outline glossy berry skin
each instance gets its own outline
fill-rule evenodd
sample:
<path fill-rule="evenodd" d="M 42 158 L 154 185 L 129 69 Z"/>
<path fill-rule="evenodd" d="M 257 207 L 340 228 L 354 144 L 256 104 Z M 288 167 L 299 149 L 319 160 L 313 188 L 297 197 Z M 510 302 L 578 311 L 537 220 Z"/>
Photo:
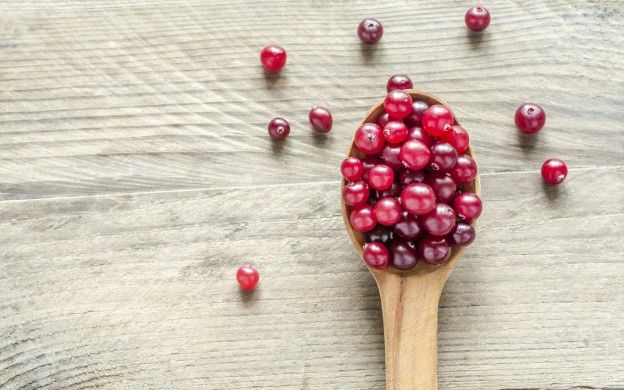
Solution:
<path fill-rule="evenodd" d="M 368 176 L 368 181 L 371 187 L 376 190 L 385 190 L 391 187 L 391 186 L 394 181 L 394 172 L 388 165 L 384 164 L 379 164 L 370 169 Z"/>
<path fill-rule="evenodd" d="M 259 273 L 257 269 L 253 265 L 245 264 L 238 268 L 236 275 L 237 281 L 242 289 L 246 291 L 250 291 L 254 289 L 259 281 Z"/>
<path fill-rule="evenodd" d="M 410 78 L 406 75 L 399 74 L 397 75 L 391 76 L 387 83 L 387 92 L 395 90 L 413 89 L 413 84 Z"/>
<path fill-rule="evenodd" d="M 436 265 L 440 264 L 449 259 L 452 252 L 452 248 L 446 239 L 442 237 L 438 237 L 429 235 L 424 237 L 419 241 L 418 248 L 418 257 L 428 263 Z"/>
<path fill-rule="evenodd" d="M 422 121 L 422 126 L 429 135 L 436 137 L 443 137 L 450 129 L 454 121 L 453 115 L 449 109 L 443 105 L 437 104 L 431 106 L 423 113 L 421 121 Z"/>
<path fill-rule="evenodd" d="M 402 90 L 393 90 L 387 94 L 384 103 L 384 108 L 391 118 L 398 119 L 400 120 L 408 116 L 412 111 L 412 99 L 410 95 L 406 92 Z"/>
<path fill-rule="evenodd" d="M 454 147 L 450 144 L 446 142 L 439 142 L 430 147 L 431 155 L 430 166 L 433 171 L 442 173 L 449 172 L 453 168 L 457 161 L 458 155 Z"/>
<path fill-rule="evenodd" d="M 425 174 L 421 171 L 413 171 L 408 169 L 404 169 L 400 174 L 399 181 L 402 187 L 405 187 L 410 184 L 418 182 L 419 183 L 425 181 Z"/>
<path fill-rule="evenodd" d="M 387 247 L 383 243 L 379 242 L 372 242 L 364 244 L 363 249 L 363 258 L 365 263 L 372 268 L 377 269 L 383 269 L 387 267 L 390 261 L 390 253 Z"/>
<path fill-rule="evenodd" d="M 282 47 L 275 45 L 270 45 L 263 48 L 260 55 L 261 64 L 267 71 L 272 72 L 276 72 L 282 69 L 286 62 L 287 56 L 286 52 Z"/>
<path fill-rule="evenodd" d="M 371 123 L 365 123 L 358 128 L 355 134 L 355 144 L 359 150 L 368 155 L 376 155 L 381 151 L 385 143 L 382 132 L 382 130 L 378 125 Z"/>
<path fill-rule="evenodd" d="M 382 128 L 383 129 L 387 123 L 391 121 L 392 120 L 389 115 L 389 114 L 385 112 L 379 116 L 376 122 L 376 124 Z"/>
<path fill-rule="evenodd" d="M 477 32 L 485 30 L 489 26 L 490 20 L 490 14 L 488 10 L 481 6 L 475 6 L 475 7 L 468 9 L 465 15 L 465 23 L 468 28 L 473 31 Z"/>
<path fill-rule="evenodd" d="M 404 122 L 410 127 L 416 126 L 420 126 L 423 113 L 429 108 L 428 104 L 422 101 L 413 101 L 412 106 L 412 113 L 404 119 Z"/>
<path fill-rule="evenodd" d="M 414 126 L 409 129 L 408 134 L 408 139 L 416 140 L 421 142 L 425 144 L 427 147 L 431 147 L 434 143 L 435 142 L 433 138 L 419 126 Z"/>
<path fill-rule="evenodd" d="M 479 197 L 475 194 L 471 192 L 464 192 L 457 195 L 453 201 L 452 205 L 458 219 L 462 220 L 468 223 L 479 217 L 482 211 L 482 203 Z"/>
<path fill-rule="evenodd" d="M 418 260 L 417 254 L 415 248 L 407 242 L 399 239 L 394 239 L 391 244 L 390 248 L 392 261 L 391 262 L 393 266 L 401 270 L 408 270 L 413 268 L 417 264 Z"/>
<path fill-rule="evenodd" d="M 472 158 L 468 155 L 461 155 L 457 158 L 456 163 L 450 172 L 451 176 L 455 182 L 459 185 L 468 183 L 474 180 L 477 175 L 477 168 L 476 164 Z"/>
<path fill-rule="evenodd" d="M 369 156 L 365 158 L 362 161 L 364 168 L 364 173 L 362 177 L 363 180 L 368 181 L 370 169 L 377 165 L 384 163 L 383 160 L 378 157 L 374 156 Z"/>
<path fill-rule="evenodd" d="M 449 234 L 448 239 L 449 242 L 454 245 L 465 246 L 469 245 L 475 240 L 476 234 L 474 228 L 467 223 L 463 222 L 458 222 L 452 232 Z"/>
<path fill-rule="evenodd" d="M 554 185 L 558 185 L 564 180 L 568 173 L 567 166 L 563 161 L 559 159 L 554 158 L 545 161 L 542 166 L 541 171 L 542 179 L 547 183 Z"/>
<path fill-rule="evenodd" d="M 400 198 L 403 208 L 413 215 L 423 215 L 428 213 L 436 207 L 436 200 L 434 190 L 429 185 L 422 183 L 411 183 L 402 190 Z"/>
<path fill-rule="evenodd" d="M 364 172 L 364 166 L 361 160 L 354 157 L 347 157 L 341 164 L 341 168 L 340 168 L 343 178 L 349 181 L 354 181 L 358 180 L 363 176 Z"/>
<path fill-rule="evenodd" d="M 379 225 L 368 233 L 367 237 L 369 242 L 380 242 L 386 244 L 390 243 L 393 237 L 392 229 L 391 228 Z"/>
<path fill-rule="evenodd" d="M 525 103 L 519 107 L 516 111 L 514 119 L 517 127 L 522 133 L 529 134 L 533 134 L 539 132 L 543 127 L 545 123 L 546 117 L 544 110 L 539 105 L 532 103 Z"/>
<path fill-rule="evenodd" d="M 364 205 L 356 208 L 351 212 L 350 217 L 350 221 L 351 225 L 354 229 L 359 231 L 366 232 L 371 231 L 377 224 L 373 211 L 373 208 L 369 205 Z"/>
<path fill-rule="evenodd" d="M 383 34 L 383 27 L 381 23 L 375 19 L 369 18 L 370 19 L 365 19 L 359 24 L 358 29 L 358 35 L 361 41 L 368 44 L 373 44 L 378 42 L 382 38 Z"/>
<path fill-rule="evenodd" d="M 288 122 L 282 118 L 278 117 L 271 120 L 268 125 L 268 132 L 270 137 L 274 140 L 282 140 L 286 138 L 289 134 L 290 130 L 290 126 Z"/>
<path fill-rule="evenodd" d="M 400 153 L 401 147 L 397 145 L 386 144 L 383 149 L 380 155 L 381 158 L 384 162 L 386 164 L 396 171 L 400 170 L 403 166 L 402 162 L 400 158 Z"/>
<path fill-rule="evenodd" d="M 395 145 L 400 143 L 407 139 L 408 134 L 408 130 L 407 126 L 403 123 L 398 121 L 390 121 L 384 126 L 383 130 L 383 134 L 385 141 L 391 144 Z"/>
<path fill-rule="evenodd" d="M 330 131 L 332 127 L 333 123 L 333 118 L 331 112 L 327 108 L 320 106 L 314 106 L 309 113 L 309 121 L 314 129 L 322 133 L 326 133 Z"/>
<path fill-rule="evenodd" d="M 442 203 L 438 203 L 433 209 L 421 218 L 421 224 L 425 231 L 434 236 L 441 237 L 446 235 L 452 231 L 455 226 L 456 220 L 456 215 L 453 209 L 449 205 Z"/>
<path fill-rule="evenodd" d="M 454 180 L 450 177 L 446 175 L 436 175 L 428 177 L 426 182 L 434 191 L 437 202 L 446 203 L 448 204 L 452 201 L 456 194 L 457 186 Z"/>
<path fill-rule="evenodd" d="M 431 154 L 430 149 L 422 142 L 414 140 L 409 140 L 402 145 L 400 151 L 400 158 L 403 163 L 412 170 L 417 171 L 429 165 Z"/>
<path fill-rule="evenodd" d="M 370 191 L 369 186 L 366 182 L 362 181 L 357 181 L 349 183 L 343 187 L 342 194 L 343 199 L 345 203 L 350 206 L 356 206 L 363 205 L 369 199 Z"/>
<path fill-rule="evenodd" d="M 443 140 L 447 142 L 453 146 L 456 150 L 458 154 L 462 153 L 468 148 L 469 144 L 469 136 L 465 129 L 458 125 L 453 125 L 449 131 L 444 135 Z"/>
<path fill-rule="evenodd" d="M 414 216 L 404 211 L 402 219 L 393 227 L 393 232 L 400 237 L 406 240 L 411 241 L 415 240 L 421 237 L 424 233 L 424 231 L 421 227 L 417 218 Z"/>
<path fill-rule="evenodd" d="M 401 220 L 403 211 L 402 212 L 401 206 L 396 198 L 392 197 L 383 197 L 378 200 L 374 207 L 374 214 L 376 219 L 379 224 L 386 226 L 392 226 L 396 224 Z"/>

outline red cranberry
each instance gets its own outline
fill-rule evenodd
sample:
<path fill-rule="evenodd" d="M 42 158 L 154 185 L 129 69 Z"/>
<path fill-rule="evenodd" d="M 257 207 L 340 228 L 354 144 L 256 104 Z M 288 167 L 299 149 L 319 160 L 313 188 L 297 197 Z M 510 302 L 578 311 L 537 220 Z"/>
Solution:
<path fill-rule="evenodd" d="M 431 162 L 430 166 L 433 171 L 438 172 L 449 172 L 453 168 L 456 163 L 458 157 L 457 152 L 454 147 L 450 144 L 445 142 L 440 142 L 435 144 L 430 148 L 431 154 Z"/>
<path fill-rule="evenodd" d="M 471 30 L 476 32 L 485 30 L 488 26 L 490 22 L 490 15 L 489 11 L 485 8 L 481 6 L 475 6 L 475 7 L 468 9 L 465 15 L 465 22 L 467 27 Z"/>
<path fill-rule="evenodd" d="M 286 138 L 289 134 L 290 130 L 290 126 L 288 122 L 284 119 L 279 117 L 271 120 L 268 125 L 268 132 L 270 136 L 273 140 L 282 140 Z"/>
<path fill-rule="evenodd" d="M 354 157 L 348 157 L 341 163 L 341 173 L 344 178 L 349 181 L 355 181 L 361 178 L 364 172 L 364 166 L 362 162 L 358 159 Z"/>
<path fill-rule="evenodd" d="M 343 199 L 345 203 L 350 206 L 358 206 L 364 204 L 368 200 L 370 192 L 369 186 L 366 182 L 362 181 L 358 181 L 349 183 L 343 187 L 342 194 Z"/>
<path fill-rule="evenodd" d="M 457 153 L 462 153 L 466 150 L 469 145 L 469 136 L 465 129 L 458 125 L 453 125 L 449 131 L 443 137 L 444 141 L 448 142 L 456 149 Z"/>
<path fill-rule="evenodd" d="M 382 151 L 384 144 L 384 140 L 381 128 L 377 125 L 372 123 L 365 123 L 357 129 L 355 136 L 355 144 L 359 150 L 368 155 L 375 155 Z"/>
<path fill-rule="evenodd" d="M 558 185 L 564 180 L 567 175 L 567 165 L 563 161 L 559 159 L 554 158 L 548 160 L 543 163 L 541 170 L 541 174 L 544 181 L 550 184 L 554 185 Z"/>
<path fill-rule="evenodd" d="M 408 134 L 408 130 L 405 124 L 401 122 L 397 121 L 390 121 L 384 126 L 383 131 L 383 135 L 385 140 L 389 143 L 394 144 L 398 144 L 402 142 L 407 138 Z"/>
<path fill-rule="evenodd" d="M 285 50 L 281 47 L 276 45 L 270 45 L 263 48 L 261 52 L 260 58 L 262 65 L 267 71 L 271 72 L 275 72 L 281 70 L 284 66 L 286 62 L 287 55 Z"/>
<path fill-rule="evenodd" d="M 441 237 L 446 235 L 452 231 L 456 222 L 456 215 L 453 209 L 449 205 L 442 203 L 438 203 L 432 210 L 421 218 L 422 227 L 431 235 Z"/>
<path fill-rule="evenodd" d="M 401 203 L 404 209 L 414 215 L 422 215 L 429 212 L 435 208 L 436 202 L 434 191 L 429 185 L 422 183 L 411 183 L 402 190 L 400 198 L 401 198 Z"/>
<path fill-rule="evenodd" d="M 425 174 L 421 171 L 413 171 L 409 169 L 404 169 L 400 174 L 399 181 L 403 187 L 405 187 L 410 184 L 416 182 L 423 182 L 425 179 Z"/>
<path fill-rule="evenodd" d="M 437 237 L 429 235 L 421 239 L 418 246 L 418 254 L 419 258 L 431 264 L 440 264 L 449 259 L 452 249 L 446 239 L 442 237 Z"/>
<path fill-rule="evenodd" d="M 425 144 L 427 147 L 431 147 L 434 143 L 434 139 L 426 132 L 421 128 L 423 127 L 415 126 L 409 129 L 408 139 L 416 140 L 421 142 Z"/>
<path fill-rule="evenodd" d="M 363 258 L 366 264 L 372 268 L 379 269 L 383 269 L 387 267 L 390 261 L 390 253 L 386 246 L 379 242 L 372 242 L 364 244 L 363 250 Z"/>
<path fill-rule="evenodd" d="M 431 153 L 428 147 L 423 143 L 419 141 L 413 140 L 409 140 L 402 145 L 400 151 L 400 157 L 403 162 L 411 169 L 416 171 L 421 169 L 425 167 L 429 164 Z"/>
<path fill-rule="evenodd" d="M 466 222 L 470 222 L 479 217 L 482 211 L 482 203 L 479 197 L 475 194 L 471 192 L 464 192 L 457 195 L 453 201 L 453 208 L 459 219 Z"/>
<path fill-rule="evenodd" d="M 410 95 L 406 92 L 402 90 L 394 90 L 388 93 L 384 101 L 384 105 L 385 111 L 389 114 L 391 118 L 402 119 L 406 117 L 411 113 L 412 107 L 412 99 Z"/>
<path fill-rule="evenodd" d="M 392 243 L 390 248 L 392 256 L 392 265 L 397 268 L 403 270 L 408 270 L 413 268 L 417 264 L 418 260 L 417 254 L 415 248 L 407 242 L 397 239 L 393 239 Z"/>
<path fill-rule="evenodd" d="M 376 122 L 379 127 L 384 128 L 386 124 L 392 120 L 389 115 L 388 113 L 384 112 L 384 113 L 380 115 Z"/>
<path fill-rule="evenodd" d="M 332 127 L 333 122 L 333 118 L 331 112 L 327 108 L 319 106 L 314 106 L 309 113 L 309 120 L 314 129 L 322 133 L 326 133 L 330 131 Z"/>
<path fill-rule="evenodd" d="M 388 227 L 383 226 L 379 225 L 368 233 L 368 241 L 373 242 L 381 242 L 387 244 L 392 240 L 393 236 L 392 230 Z"/>
<path fill-rule="evenodd" d="M 351 212 L 350 217 L 350 222 L 353 228 L 359 231 L 366 232 L 371 231 L 377 224 L 373 211 L 372 207 L 368 205 L 364 205 L 356 208 Z"/>
<path fill-rule="evenodd" d="M 544 110 L 539 105 L 532 103 L 525 103 L 516 110 L 515 117 L 515 124 L 520 131 L 526 134 L 532 134 L 541 130 L 545 124 L 546 116 Z"/>
<path fill-rule="evenodd" d="M 389 166 L 396 171 L 400 170 L 403 166 L 402 162 L 400 158 L 400 153 L 401 147 L 397 145 L 392 145 L 386 144 L 384 147 L 380 155 L 381 159 Z"/>
<path fill-rule="evenodd" d="M 387 85 L 387 93 L 393 90 L 397 90 L 411 89 L 413 88 L 413 84 L 410 78 L 405 75 L 399 74 L 393 76 L 388 80 Z"/>
<path fill-rule="evenodd" d="M 402 212 L 401 206 L 396 198 L 392 197 L 385 197 L 379 199 L 374 208 L 374 213 L 375 217 L 379 224 L 386 226 L 393 226 L 401 220 Z"/>
<path fill-rule="evenodd" d="M 400 196 L 401 188 L 399 184 L 395 182 L 394 182 L 389 189 L 384 190 L 382 191 L 378 191 L 378 196 L 379 198 L 388 197 L 398 197 Z"/>
<path fill-rule="evenodd" d="M 373 189 L 380 190 L 385 190 L 391 187 L 391 186 L 394 181 L 394 173 L 392 169 L 387 165 L 383 164 L 379 164 L 370 169 L 368 176 L 368 180 L 370 185 Z"/>
<path fill-rule="evenodd" d="M 450 130 L 454 120 L 451 111 L 445 105 L 437 104 L 429 107 L 422 115 L 422 126 L 429 135 L 437 137 L 441 137 Z"/>
<path fill-rule="evenodd" d="M 369 156 L 365 158 L 362 161 L 364 168 L 364 173 L 362 177 L 363 180 L 368 181 L 370 169 L 371 169 L 376 165 L 382 164 L 384 162 L 379 157 L 373 156 Z"/>
<path fill-rule="evenodd" d="M 428 104 L 422 101 L 413 101 L 412 106 L 412 113 L 404 119 L 405 123 L 410 127 L 416 126 L 420 126 L 423 113 L 429 108 Z"/>
<path fill-rule="evenodd" d="M 425 181 L 434 191 L 437 202 L 448 203 L 452 201 L 456 194 L 457 186 L 455 182 L 451 177 L 444 175 L 435 175 L 430 177 Z"/>
<path fill-rule="evenodd" d="M 358 29 L 358 35 L 361 41 L 368 44 L 373 44 L 378 42 L 382 38 L 383 32 L 383 27 L 381 23 L 375 19 L 369 18 L 371 19 L 365 19 L 359 24 Z"/>
<path fill-rule="evenodd" d="M 463 222 L 458 222 L 454 229 L 448 237 L 449 240 L 452 244 L 462 246 L 466 246 L 470 244 L 474 241 L 476 234 L 474 228 L 467 223 Z"/>
<path fill-rule="evenodd" d="M 406 240 L 412 241 L 418 239 L 424 232 L 419 223 L 418 219 L 414 216 L 406 212 L 404 212 L 401 220 L 395 225 L 393 229 L 394 233 Z"/>
<path fill-rule="evenodd" d="M 454 181 L 458 184 L 465 184 L 471 182 L 476 177 L 477 173 L 477 168 L 476 164 L 472 158 L 468 155 L 462 155 L 457 158 L 455 166 L 451 170 L 450 174 Z"/>
<path fill-rule="evenodd" d="M 236 278 L 241 288 L 246 291 L 250 291 L 255 288 L 259 280 L 259 273 L 257 269 L 252 265 L 246 264 L 239 267 L 236 274 Z"/>

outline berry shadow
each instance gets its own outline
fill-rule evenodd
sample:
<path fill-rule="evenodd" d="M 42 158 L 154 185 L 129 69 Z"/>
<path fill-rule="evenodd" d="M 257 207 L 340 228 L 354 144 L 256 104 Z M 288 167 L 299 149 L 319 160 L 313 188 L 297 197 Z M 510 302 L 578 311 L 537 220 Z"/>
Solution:
<path fill-rule="evenodd" d="M 550 203 L 554 203 L 558 201 L 564 191 L 561 187 L 560 185 L 552 185 L 543 181 L 541 182 L 542 188 L 547 199 Z"/>
<path fill-rule="evenodd" d="M 271 143 L 272 152 L 275 157 L 278 157 L 282 155 L 285 146 L 286 140 L 272 140 Z"/>
<path fill-rule="evenodd" d="M 517 131 L 518 144 L 525 155 L 532 153 L 536 146 L 538 141 L 538 137 L 536 134 L 532 135 L 525 135 Z"/>
<path fill-rule="evenodd" d="M 312 130 L 313 132 L 312 137 L 314 145 L 318 147 L 322 147 L 327 145 L 331 142 L 329 137 L 328 134 L 320 133 L 314 130 Z"/>
<path fill-rule="evenodd" d="M 266 88 L 270 90 L 274 88 L 279 81 L 286 77 L 281 75 L 282 72 L 270 72 L 263 68 L 265 84 L 266 84 Z"/>
<path fill-rule="evenodd" d="M 468 39 L 473 49 L 480 47 L 484 39 L 484 32 L 477 32 L 469 30 L 467 32 Z"/>
<path fill-rule="evenodd" d="M 363 58 L 366 63 L 370 63 L 371 62 L 375 59 L 376 55 L 376 51 L 379 50 L 379 43 L 375 44 L 369 44 L 361 42 L 360 43 L 360 50 Z"/>
<path fill-rule="evenodd" d="M 239 294 L 242 301 L 244 307 L 250 307 L 255 304 L 259 297 L 259 289 L 257 288 L 251 291 L 247 291 L 242 289 L 243 288 L 239 288 Z"/>

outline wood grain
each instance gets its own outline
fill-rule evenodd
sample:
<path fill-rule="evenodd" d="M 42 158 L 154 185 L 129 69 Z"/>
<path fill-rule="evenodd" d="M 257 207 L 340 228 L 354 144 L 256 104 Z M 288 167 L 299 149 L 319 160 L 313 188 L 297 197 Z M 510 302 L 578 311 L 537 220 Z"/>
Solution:
<path fill-rule="evenodd" d="M 267 1 L 95 1 L 0 1 L 0 389 L 35 388 L 381 389 L 384 385 L 383 340 L 380 305 L 374 281 L 353 251 L 340 218 L 338 167 L 355 127 L 369 107 L 381 97 L 389 74 L 409 73 L 416 86 L 446 99 L 468 129 L 479 160 L 485 208 L 475 241 L 449 279 L 439 307 L 439 384 L 442 389 L 624 389 L 624 214 L 623 3 L 615 1 L 540 0 L 530 3 L 496 0 L 484 4 L 494 15 L 490 29 L 480 37 L 468 34 L 463 24 L 466 2 Z M 531 139 L 518 138 L 511 119 L 516 106 L 527 100 L 543 104 L 548 116 L 545 131 Z M 289 63 L 280 76 L 265 76 L 258 63 L 258 49 L 272 41 L 288 49 Z M 543 188 L 538 173 L 542 160 L 556 156 L 568 161 L 570 176 L 560 188 Z M 383 41 L 374 48 L 362 47 L 354 34 L 357 23 L 366 16 L 378 17 L 386 27 Z M 234 282 L 234 270 L 243 261 L 255 262 L 261 270 L 261 285 L 253 295 L 241 295 Z M 307 111 L 314 103 L 331 107 L 336 125 L 328 136 L 314 136 L 307 123 Z M 266 135 L 267 121 L 278 114 L 292 121 L 291 137 L 278 147 Z"/>

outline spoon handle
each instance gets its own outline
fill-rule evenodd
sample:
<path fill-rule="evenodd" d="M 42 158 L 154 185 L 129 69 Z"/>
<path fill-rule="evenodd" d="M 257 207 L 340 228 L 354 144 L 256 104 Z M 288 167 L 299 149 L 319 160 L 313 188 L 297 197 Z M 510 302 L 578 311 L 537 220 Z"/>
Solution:
<path fill-rule="evenodd" d="M 437 389 L 437 339 L 438 305 L 444 281 L 431 274 L 426 275 L 401 276 L 386 272 L 376 276 L 382 304 L 385 346 L 386 380 L 386 390 L 432 390 Z"/>

